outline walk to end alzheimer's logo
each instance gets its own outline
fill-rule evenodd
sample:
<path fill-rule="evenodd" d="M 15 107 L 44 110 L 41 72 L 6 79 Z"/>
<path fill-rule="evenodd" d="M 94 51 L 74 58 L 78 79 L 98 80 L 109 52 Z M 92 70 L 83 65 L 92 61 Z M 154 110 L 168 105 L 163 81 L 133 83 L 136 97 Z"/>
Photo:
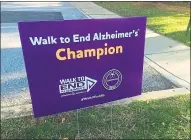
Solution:
<path fill-rule="evenodd" d="M 85 76 L 80 76 L 82 77 L 77 77 L 65 79 L 60 80 L 59 91 L 61 95 L 61 97 L 67 96 L 74 95 L 86 92 L 89 92 L 97 82 L 97 80 L 93 79 L 90 78 Z"/>

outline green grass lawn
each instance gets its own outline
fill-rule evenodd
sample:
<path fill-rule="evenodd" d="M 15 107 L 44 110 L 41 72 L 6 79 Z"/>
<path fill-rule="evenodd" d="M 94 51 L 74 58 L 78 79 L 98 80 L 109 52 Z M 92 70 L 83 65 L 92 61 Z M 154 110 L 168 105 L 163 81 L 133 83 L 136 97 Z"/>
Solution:
<path fill-rule="evenodd" d="M 96 4 L 105 8 L 121 16 L 127 17 L 132 16 L 147 16 L 147 26 L 154 31 L 160 34 L 164 35 L 181 42 L 189 46 L 190 46 L 190 31 L 186 37 L 186 31 L 190 16 L 190 8 L 188 2 L 95 2 Z"/>
<path fill-rule="evenodd" d="M 87 139 L 94 138 L 103 138 L 108 139 L 110 138 L 135 139 L 190 139 L 190 95 L 186 95 L 157 100 L 151 100 L 149 104 L 145 101 L 140 102 L 136 101 L 128 105 L 117 105 L 112 108 L 113 113 L 112 118 L 112 130 L 111 127 L 111 107 L 102 107 L 104 108 L 93 107 L 80 110 L 78 114 L 79 118 L 79 128 L 80 138 Z M 78 134 L 76 114 L 76 111 L 70 111 L 72 112 L 59 114 L 59 116 L 51 116 L 45 117 L 38 119 L 38 121 L 31 116 L 19 118 L 3 120 L 1 122 L 1 139 L 32 139 L 42 138 L 46 139 L 73 138 Z"/>

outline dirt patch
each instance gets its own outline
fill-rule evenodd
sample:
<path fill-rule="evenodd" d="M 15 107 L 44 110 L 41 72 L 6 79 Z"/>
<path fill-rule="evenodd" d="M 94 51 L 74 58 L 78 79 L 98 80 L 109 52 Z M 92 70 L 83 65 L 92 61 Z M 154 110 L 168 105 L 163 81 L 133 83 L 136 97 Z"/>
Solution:
<path fill-rule="evenodd" d="M 139 6 L 149 6 L 160 7 L 161 9 L 165 9 L 171 11 L 177 11 L 189 13 L 190 12 L 190 8 L 189 4 L 185 5 L 187 4 L 184 4 L 176 2 L 177 3 L 169 2 L 164 3 L 166 2 L 131 2 L 132 5 Z"/>

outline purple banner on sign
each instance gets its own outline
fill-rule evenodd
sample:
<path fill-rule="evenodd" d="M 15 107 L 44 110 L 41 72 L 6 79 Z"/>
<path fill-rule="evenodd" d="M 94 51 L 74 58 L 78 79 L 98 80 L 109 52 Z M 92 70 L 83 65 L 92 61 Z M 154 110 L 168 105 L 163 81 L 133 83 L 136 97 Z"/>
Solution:
<path fill-rule="evenodd" d="M 39 117 L 91 106 L 121 99 L 129 97 L 141 95 L 144 51 L 146 24 L 146 17 L 134 17 L 130 18 L 100 19 L 71 20 L 61 21 L 48 21 L 26 22 L 19 22 L 19 29 L 25 63 L 31 97 L 33 107 L 34 117 Z"/>

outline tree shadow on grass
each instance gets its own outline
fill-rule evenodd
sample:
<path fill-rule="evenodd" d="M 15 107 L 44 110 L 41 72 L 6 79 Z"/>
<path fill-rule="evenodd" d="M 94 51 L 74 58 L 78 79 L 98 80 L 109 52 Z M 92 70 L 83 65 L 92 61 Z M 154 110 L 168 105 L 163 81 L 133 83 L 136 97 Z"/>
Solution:
<path fill-rule="evenodd" d="M 76 111 L 69 111 L 71 112 L 63 113 L 58 114 L 60 115 L 55 115 L 47 116 L 39 118 L 34 118 L 33 116 L 29 116 L 11 119 L 5 120 L 2 121 L 2 129 L 1 138 L 8 139 L 14 138 L 19 139 L 57 139 L 70 138 L 74 138 L 77 134 L 77 132 Z"/>
<path fill-rule="evenodd" d="M 189 9 L 188 12 L 182 11 L 184 12 L 178 11 L 180 10 L 172 11 L 168 10 L 164 8 L 157 6 L 158 5 L 154 3 L 153 5 L 152 1 L 149 5 L 149 2 L 143 2 L 142 1 L 143 5 L 136 5 L 136 3 L 141 3 L 139 2 L 105 2 L 101 3 L 97 2 L 95 3 L 115 13 L 120 15 L 121 16 L 127 17 L 134 16 L 140 16 L 157 17 L 174 16 L 175 16 L 179 14 L 185 15 L 189 16 Z M 146 3 L 148 4 L 143 4 Z"/>
<path fill-rule="evenodd" d="M 171 38 L 179 41 L 189 46 L 190 46 L 190 29 L 187 33 L 186 31 L 186 29 L 185 31 L 181 31 L 173 32 L 165 34 L 167 36 Z"/>
<path fill-rule="evenodd" d="M 158 24 L 152 23 L 154 24 L 149 24 L 147 23 L 148 28 L 149 28 L 155 32 L 157 32 L 157 33 L 165 36 L 180 42 L 186 45 L 190 46 L 190 31 L 189 29 L 187 33 L 187 26 L 185 26 L 185 29 L 181 31 L 175 31 L 175 32 L 168 30 L 170 31 L 166 31 L 166 28 L 169 26 L 174 26 L 174 25 L 169 23 L 163 24 Z"/>
<path fill-rule="evenodd" d="M 154 102 L 151 101 L 148 105 L 146 101 L 142 102 L 136 102 L 126 107 L 120 106 L 115 106 L 113 109 L 114 117 L 113 121 L 115 125 L 113 125 L 116 134 L 120 134 L 123 138 L 138 139 L 169 139 L 173 138 L 178 139 L 182 138 L 185 139 L 189 138 L 190 128 L 190 121 L 182 116 L 184 116 L 188 115 L 189 107 L 189 101 L 187 97 L 186 102 L 182 103 L 181 104 L 179 100 L 179 96 L 176 100 L 176 98 L 172 98 L 167 101 L 167 100 L 164 102 L 165 99 L 158 100 Z M 185 127 L 186 131 L 183 129 Z"/>

